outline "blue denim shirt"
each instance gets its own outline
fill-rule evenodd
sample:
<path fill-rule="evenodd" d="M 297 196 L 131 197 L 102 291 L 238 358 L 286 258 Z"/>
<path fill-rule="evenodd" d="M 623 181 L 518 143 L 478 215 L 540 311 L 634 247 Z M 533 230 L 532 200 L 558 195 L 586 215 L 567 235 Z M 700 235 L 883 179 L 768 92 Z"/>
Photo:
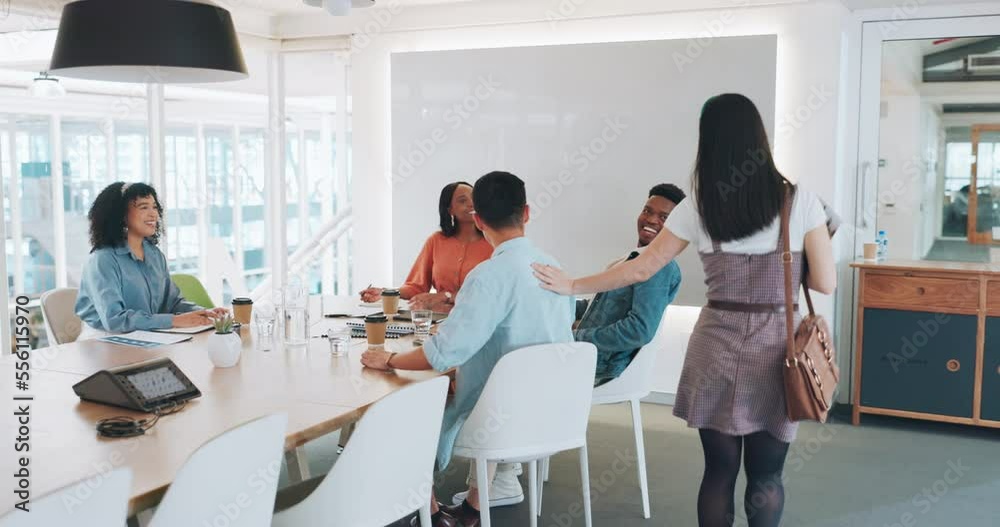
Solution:
<path fill-rule="evenodd" d="M 434 369 L 442 372 L 458 366 L 456 393 L 445 408 L 438 451 L 438 464 L 442 470 L 448 465 L 455 441 L 466 419 L 476 404 L 495 365 L 509 352 L 532 345 L 573 341 L 571 329 L 575 313 L 575 302 L 572 297 L 555 294 L 540 287 L 531 267 L 532 262 L 559 265 L 552 257 L 537 249 L 529 239 L 522 237 L 505 242 L 496 247 L 491 258 L 479 264 L 467 277 L 456 297 L 454 307 L 437 332 L 424 345 L 424 353 Z"/>
<path fill-rule="evenodd" d="M 75 312 L 84 322 L 93 328 L 113 333 L 170 328 L 173 322 L 173 314 L 195 311 L 203 308 L 183 299 L 177 286 L 171 281 L 165 255 L 148 240 L 143 240 L 144 259 L 139 261 L 127 245 L 101 248 L 92 253 L 83 269 Z"/>
<path fill-rule="evenodd" d="M 619 376 L 631 362 L 641 347 L 651 342 L 656 333 L 667 305 L 676 297 L 681 281 L 681 273 L 677 262 L 671 262 L 647 281 L 607 292 L 598 294 L 591 303 L 574 333 L 575 340 L 593 343 L 598 349 L 597 370 L 595 380 L 595 387 Z"/>

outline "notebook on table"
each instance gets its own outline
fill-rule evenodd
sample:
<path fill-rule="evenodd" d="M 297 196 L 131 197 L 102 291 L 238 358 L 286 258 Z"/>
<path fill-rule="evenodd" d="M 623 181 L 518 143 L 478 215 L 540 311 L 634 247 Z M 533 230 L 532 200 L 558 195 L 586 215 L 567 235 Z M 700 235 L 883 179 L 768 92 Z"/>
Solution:
<path fill-rule="evenodd" d="M 394 316 L 394 320 L 412 322 L 411 312 L 410 310 L 401 310 Z M 448 314 L 446 313 L 442 313 L 434 312 L 432 316 L 432 323 L 436 324 L 442 321 L 447 318 Z"/>
<path fill-rule="evenodd" d="M 159 333 L 148 331 L 137 330 L 129 333 L 117 334 L 102 337 L 96 340 L 135 347 L 144 348 L 150 348 L 165 345 L 173 344 L 189 340 L 193 337 L 189 335 L 182 335 Z"/>
<path fill-rule="evenodd" d="M 178 334 L 186 334 L 191 335 L 214 329 L 214 325 L 208 324 L 210 325 L 205 325 L 182 328 L 176 328 L 154 329 L 154 332 Z"/>
<path fill-rule="evenodd" d="M 408 335 L 412 334 L 416 331 L 412 325 L 404 324 L 390 324 L 387 325 L 386 331 L 387 335 Z M 348 321 L 346 324 L 354 330 L 357 329 L 365 330 L 365 326 L 364 322 Z"/>

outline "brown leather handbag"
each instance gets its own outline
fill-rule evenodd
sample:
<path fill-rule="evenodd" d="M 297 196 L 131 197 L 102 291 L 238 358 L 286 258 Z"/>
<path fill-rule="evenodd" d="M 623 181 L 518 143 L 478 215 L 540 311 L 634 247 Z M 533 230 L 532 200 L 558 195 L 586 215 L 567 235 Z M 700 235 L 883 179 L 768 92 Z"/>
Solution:
<path fill-rule="evenodd" d="M 792 254 L 790 250 L 789 224 L 792 194 L 789 188 L 786 194 L 781 214 L 781 227 L 784 241 L 782 256 L 784 276 L 787 334 L 787 347 L 784 372 L 784 380 L 787 415 L 791 421 L 809 420 L 825 422 L 832 405 L 840 374 L 829 328 L 825 319 L 815 313 L 808 286 L 804 284 L 805 276 L 803 272 L 803 289 L 809 313 L 795 329 L 794 324 L 792 269 Z"/>

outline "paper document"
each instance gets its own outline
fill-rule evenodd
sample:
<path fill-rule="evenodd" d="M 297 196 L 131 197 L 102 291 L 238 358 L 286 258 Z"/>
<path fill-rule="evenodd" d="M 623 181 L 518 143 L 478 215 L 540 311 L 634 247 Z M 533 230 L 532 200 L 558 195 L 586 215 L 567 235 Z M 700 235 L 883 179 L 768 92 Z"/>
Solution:
<path fill-rule="evenodd" d="M 193 338 L 189 335 L 181 335 L 139 330 L 127 333 L 103 337 L 96 340 L 142 348 L 149 348 L 182 342 Z"/>
<path fill-rule="evenodd" d="M 185 334 L 191 335 L 214 329 L 214 325 L 208 324 L 210 325 L 204 325 L 192 327 L 180 328 L 175 328 L 157 329 L 152 331 L 162 333 Z"/>

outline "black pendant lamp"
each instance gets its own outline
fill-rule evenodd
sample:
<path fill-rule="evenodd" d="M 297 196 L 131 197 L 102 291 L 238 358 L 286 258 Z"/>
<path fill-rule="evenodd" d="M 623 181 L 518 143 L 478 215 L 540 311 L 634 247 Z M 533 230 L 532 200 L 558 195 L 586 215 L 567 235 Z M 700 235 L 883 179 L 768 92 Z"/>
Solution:
<path fill-rule="evenodd" d="M 194 0 L 78 0 L 64 6 L 49 70 L 54 75 L 95 80 L 170 84 L 232 81 L 248 78 L 247 69 L 230 14 L 227 10 L 208 3 Z"/>

